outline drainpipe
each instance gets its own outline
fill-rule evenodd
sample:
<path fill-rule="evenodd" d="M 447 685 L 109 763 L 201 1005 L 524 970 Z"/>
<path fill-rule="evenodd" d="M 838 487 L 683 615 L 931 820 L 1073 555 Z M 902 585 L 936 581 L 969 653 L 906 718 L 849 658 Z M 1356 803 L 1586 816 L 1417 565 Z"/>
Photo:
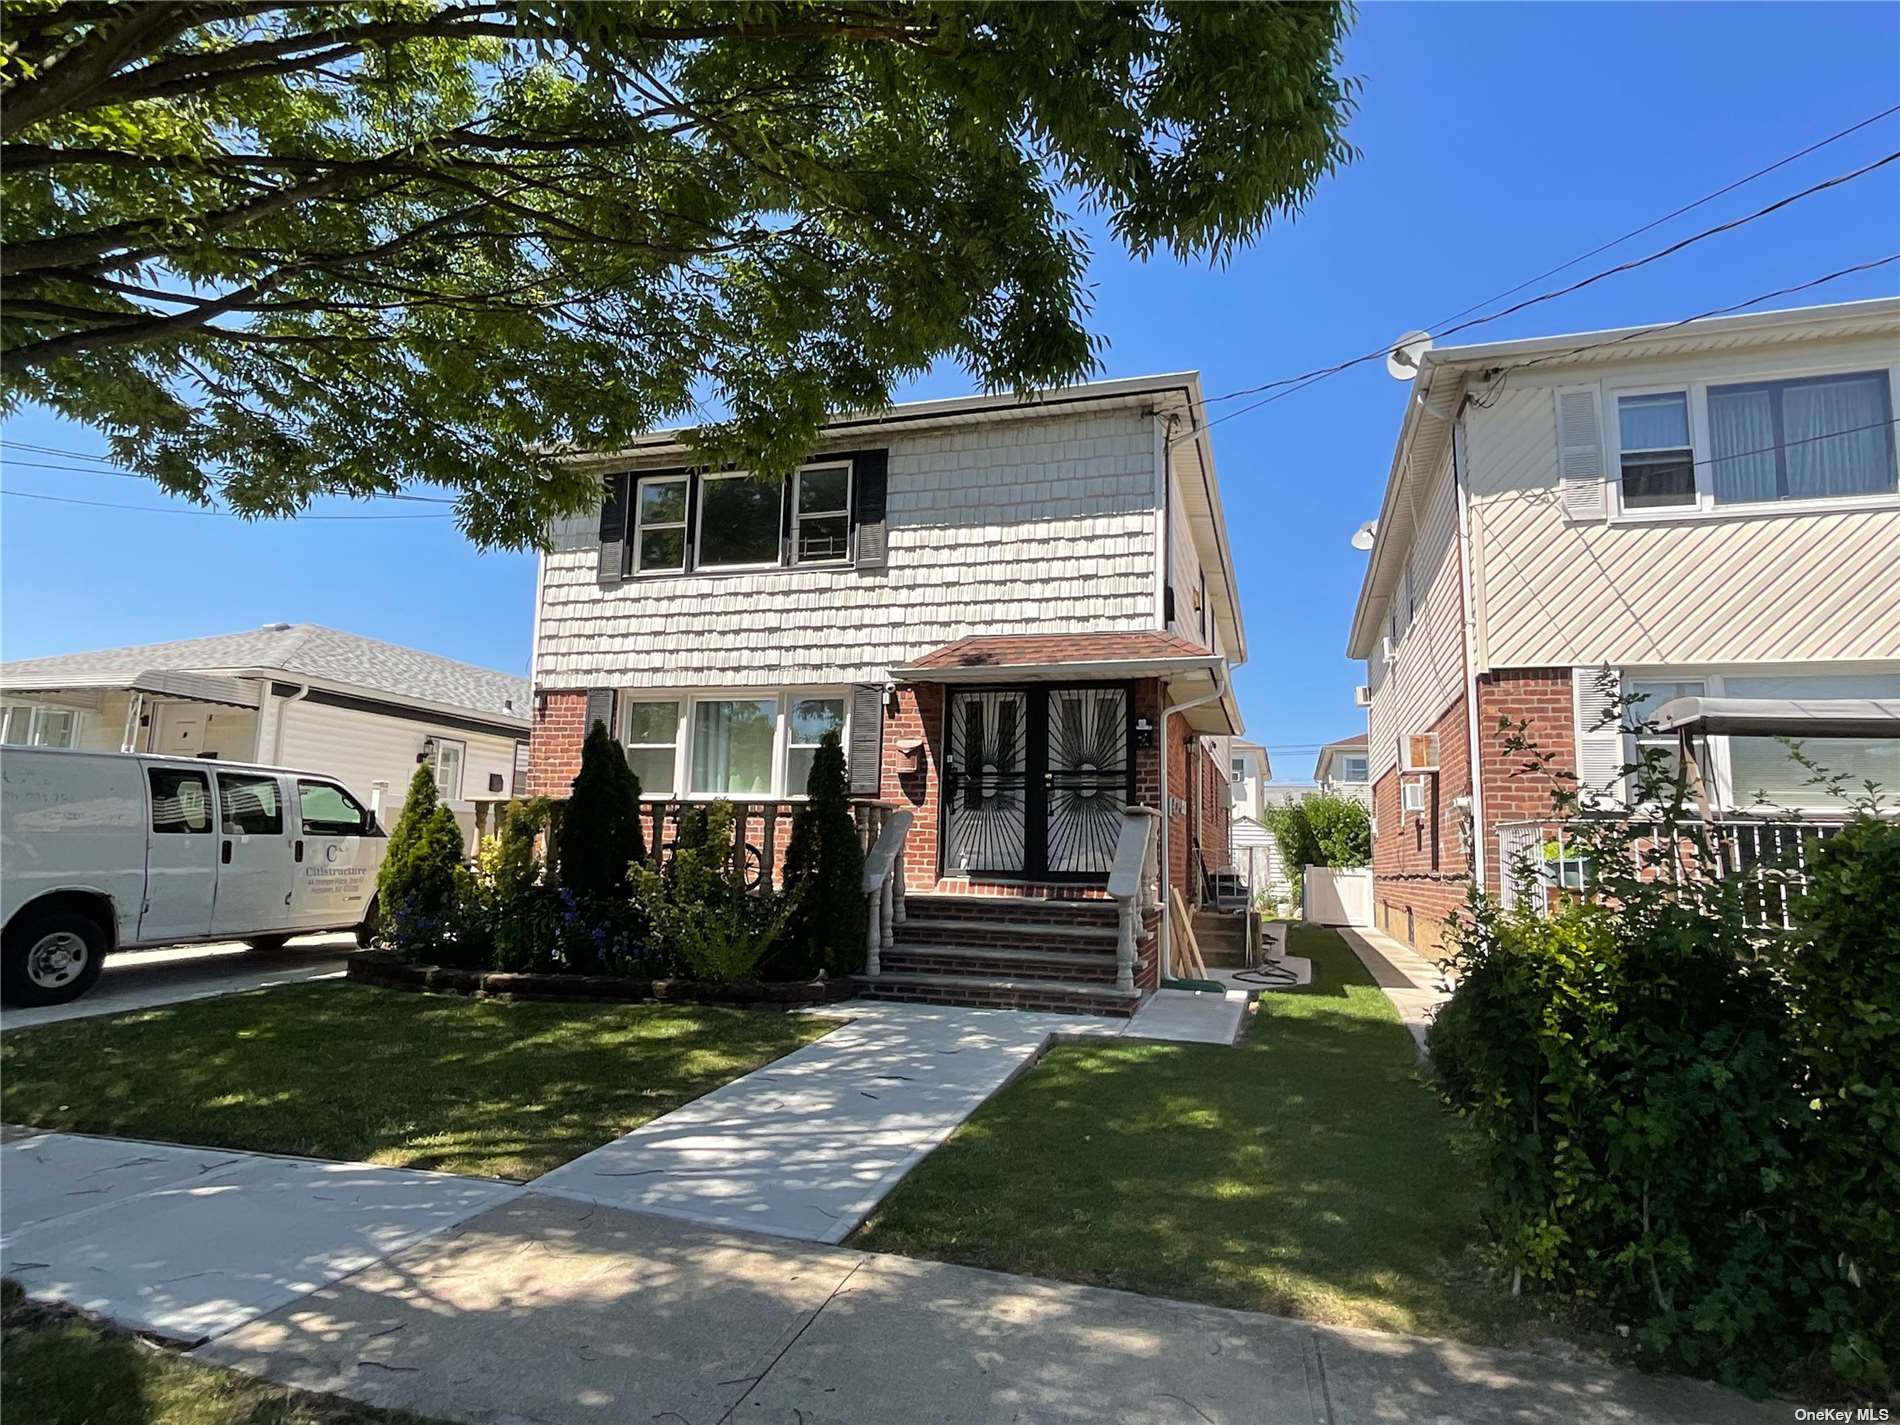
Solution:
<path fill-rule="evenodd" d="M 1480 745 L 1480 721 L 1476 667 L 1476 624 L 1468 479 L 1459 466 L 1459 433 L 1465 428 L 1463 402 L 1450 431 L 1451 462 L 1456 506 L 1462 621 L 1463 682 L 1467 707 L 1467 761 L 1471 790 L 1471 850 L 1468 864 L 1479 890 L 1485 888 L 1487 847 Z"/>
<path fill-rule="evenodd" d="M 304 699 L 311 690 L 311 685 L 306 681 L 299 687 L 297 692 L 281 700 L 276 712 L 276 721 L 273 731 L 273 741 L 271 765 L 282 765 L 282 745 L 284 738 L 284 722 L 287 711 L 291 705 Z"/>
<path fill-rule="evenodd" d="M 1215 687 L 1209 694 L 1170 705 L 1163 700 L 1158 729 L 1159 761 L 1159 796 L 1162 814 L 1160 835 L 1161 875 L 1168 892 L 1161 897 L 1161 963 L 1158 967 L 1159 978 L 1171 978 L 1172 893 L 1174 889 L 1171 872 L 1171 815 L 1168 792 L 1168 771 L 1169 757 L 1168 720 L 1173 713 L 1190 710 L 1222 698 L 1228 690 L 1227 666 L 1224 661 L 1214 665 Z"/>

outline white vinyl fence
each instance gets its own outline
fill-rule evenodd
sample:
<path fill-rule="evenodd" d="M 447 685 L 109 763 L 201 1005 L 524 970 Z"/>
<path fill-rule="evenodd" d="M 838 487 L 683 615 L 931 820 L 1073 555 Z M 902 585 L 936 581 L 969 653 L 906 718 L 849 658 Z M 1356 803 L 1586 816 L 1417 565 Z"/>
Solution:
<path fill-rule="evenodd" d="M 1303 918 L 1310 922 L 1334 926 L 1368 927 L 1373 924 L 1372 871 L 1368 868 L 1335 868 L 1307 866 L 1304 872 Z"/>

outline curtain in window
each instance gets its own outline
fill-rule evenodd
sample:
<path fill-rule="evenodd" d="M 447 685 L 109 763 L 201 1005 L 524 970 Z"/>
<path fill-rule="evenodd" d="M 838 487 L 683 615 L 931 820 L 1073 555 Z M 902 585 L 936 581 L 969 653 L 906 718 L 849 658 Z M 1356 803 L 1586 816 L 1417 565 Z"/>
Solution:
<path fill-rule="evenodd" d="M 1797 499 L 1877 493 L 1895 488 L 1885 373 L 1856 375 L 1828 381 L 1806 382 L 1790 386 L 1783 392 L 1787 497 Z"/>
<path fill-rule="evenodd" d="M 692 744 L 692 790 L 696 793 L 748 796 L 770 796 L 777 713 L 777 699 L 733 701 L 703 701 L 695 704 Z"/>
<path fill-rule="evenodd" d="M 1713 487 L 1717 503 L 1775 500 L 1778 496 L 1773 409 L 1774 392 L 1761 388 L 1745 388 L 1728 390 L 1711 389 L 1707 400 L 1713 456 Z"/>
<path fill-rule="evenodd" d="M 1751 806 L 1762 800 L 1787 809 L 1818 809 L 1840 807 L 1846 803 L 1811 783 L 1812 772 L 1797 763 L 1784 743 L 1778 738 L 1734 737 L 1728 738 L 1733 799 L 1738 806 Z M 1900 789 L 1900 740 L 1814 738 L 1799 742 L 1803 753 L 1832 775 L 1845 781 L 1848 800 L 1866 794 L 1862 782 L 1876 782 L 1887 796 Z M 1775 678 L 1727 678 L 1723 689 L 1725 696 L 1796 699 L 1900 698 L 1900 675 L 1798 676 Z"/>

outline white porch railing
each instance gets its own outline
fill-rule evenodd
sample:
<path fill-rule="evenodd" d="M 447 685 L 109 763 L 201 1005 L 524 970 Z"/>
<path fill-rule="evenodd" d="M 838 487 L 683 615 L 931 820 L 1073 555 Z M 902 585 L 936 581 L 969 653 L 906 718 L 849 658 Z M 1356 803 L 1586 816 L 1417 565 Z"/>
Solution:
<path fill-rule="evenodd" d="M 880 819 L 878 831 L 865 856 L 863 886 L 868 908 L 865 974 L 874 976 L 880 973 L 881 951 L 894 945 L 893 926 L 905 921 L 903 849 L 914 815 L 909 809 L 887 811 Z"/>
<path fill-rule="evenodd" d="M 1157 884 L 1159 811 L 1144 807 L 1125 807 L 1106 889 L 1119 907 L 1117 946 L 1117 988 L 1127 992 L 1133 990 L 1137 946 L 1147 913 L 1159 904 Z"/>
<path fill-rule="evenodd" d="M 1784 930 L 1793 927 L 1793 907 L 1808 887 L 1808 857 L 1816 843 L 1838 832 L 1844 820 L 1723 820 L 1705 824 L 1693 820 L 1677 823 L 1673 847 L 1664 823 L 1634 823 L 1635 849 L 1649 866 L 1647 874 L 1687 888 L 1699 882 L 1741 882 L 1746 923 L 1751 929 Z M 1502 902 L 1508 908 L 1527 901 L 1540 912 L 1548 910 L 1554 896 L 1589 894 L 1596 871 L 1578 843 L 1574 826 L 1545 822 L 1500 823 L 1497 833 Z M 1714 854 L 1705 862 L 1699 855 L 1699 841 Z"/>

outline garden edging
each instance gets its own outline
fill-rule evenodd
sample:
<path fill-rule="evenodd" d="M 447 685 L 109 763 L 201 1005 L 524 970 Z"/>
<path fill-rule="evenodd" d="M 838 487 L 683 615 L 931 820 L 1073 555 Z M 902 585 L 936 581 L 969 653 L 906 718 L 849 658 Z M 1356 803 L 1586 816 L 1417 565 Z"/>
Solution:
<path fill-rule="evenodd" d="M 728 983 L 682 979 L 649 979 L 619 976 L 488 971 L 414 963 L 383 951 L 363 951 L 351 956 L 346 965 L 346 979 L 387 988 L 546 1000 L 655 1001 L 685 1003 L 784 1005 L 828 1004 L 850 998 L 854 991 L 849 979 L 761 983 Z"/>

